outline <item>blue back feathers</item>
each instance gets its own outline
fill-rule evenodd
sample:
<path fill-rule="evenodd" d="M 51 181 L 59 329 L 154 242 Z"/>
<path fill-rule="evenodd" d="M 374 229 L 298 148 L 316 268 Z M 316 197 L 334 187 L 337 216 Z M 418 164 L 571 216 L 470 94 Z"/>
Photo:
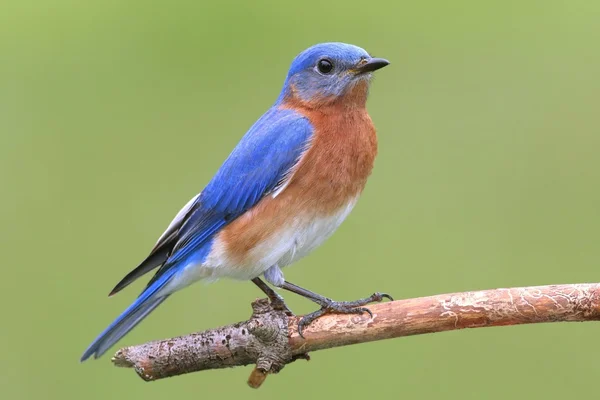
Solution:
<path fill-rule="evenodd" d="M 312 128 L 306 118 L 292 110 L 272 108 L 255 123 L 241 140 L 234 150 L 202 193 L 201 202 L 211 209 L 220 213 L 231 214 L 245 211 L 259 201 L 264 194 L 272 190 L 279 181 L 296 163 L 312 134 Z"/>
<path fill-rule="evenodd" d="M 168 262 L 176 262 L 195 250 L 219 229 L 258 203 L 267 193 L 271 192 L 297 162 L 312 137 L 313 129 L 308 120 L 293 110 L 271 108 L 248 131 L 197 199 L 197 207 L 182 227 L 179 233 L 180 240 Z"/>

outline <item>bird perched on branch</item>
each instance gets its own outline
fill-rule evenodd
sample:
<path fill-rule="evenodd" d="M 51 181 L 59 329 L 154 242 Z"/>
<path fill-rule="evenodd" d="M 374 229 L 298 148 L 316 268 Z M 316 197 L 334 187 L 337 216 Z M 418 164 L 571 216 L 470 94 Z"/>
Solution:
<path fill-rule="evenodd" d="M 120 281 L 110 294 L 115 294 L 149 271 L 159 268 L 141 294 L 124 312 L 95 339 L 82 356 L 82 361 L 92 356 L 99 357 L 173 293 L 196 281 L 229 278 L 252 281 L 275 303 L 282 305 L 282 299 L 260 277 L 276 287 L 296 293 L 317 303 L 322 308 L 302 318 L 298 331 L 325 313 L 370 313 L 364 305 L 390 296 L 378 292 L 367 298 L 351 302 L 337 302 L 286 281 L 281 270 L 314 250 L 333 234 L 355 205 L 371 172 L 377 151 L 377 141 L 375 129 L 365 107 L 372 73 L 390 63 L 386 59 L 372 57 L 362 48 L 342 43 L 322 43 L 306 49 L 293 60 L 281 92 L 275 103 L 249 130 L 202 192 L 190 200 L 176 216 L 143 262 Z"/>

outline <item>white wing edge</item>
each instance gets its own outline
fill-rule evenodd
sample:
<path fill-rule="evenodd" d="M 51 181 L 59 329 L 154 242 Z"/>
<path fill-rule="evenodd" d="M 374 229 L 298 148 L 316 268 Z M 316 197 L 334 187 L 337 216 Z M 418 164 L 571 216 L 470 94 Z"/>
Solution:
<path fill-rule="evenodd" d="M 172 233 L 173 228 L 181 222 L 193 205 L 196 200 L 200 195 L 200 193 L 189 200 L 186 204 L 177 214 L 164 232 L 157 241 L 156 246 L 164 239 Z"/>

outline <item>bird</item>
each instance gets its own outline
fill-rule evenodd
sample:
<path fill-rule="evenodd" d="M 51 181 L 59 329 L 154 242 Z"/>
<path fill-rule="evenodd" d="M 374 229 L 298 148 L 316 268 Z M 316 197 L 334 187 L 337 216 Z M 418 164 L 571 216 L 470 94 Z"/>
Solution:
<path fill-rule="evenodd" d="M 327 313 L 372 313 L 364 305 L 392 298 L 387 294 L 377 292 L 367 298 L 346 302 L 336 301 L 286 281 L 282 270 L 313 251 L 335 232 L 356 204 L 372 171 L 377 151 L 377 133 L 365 107 L 373 72 L 389 65 L 389 60 L 373 57 L 361 47 L 339 42 L 313 44 L 293 58 L 281 91 L 274 104 L 252 125 L 201 192 L 195 196 L 180 210 L 144 260 L 118 283 L 109 294 L 114 295 L 148 272 L 157 269 L 139 297 L 90 344 L 81 357 L 82 362 L 91 357 L 100 357 L 172 294 L 199 280 L 210 282 L 224 278 L 251 281 L 266 294 L 272 303 L 287 309 L 282 297 L 269 285 L 303 296 L 319 305 L 320 309 L 303 317 L 298 324 L 299 333 L 314 320 Z"/>

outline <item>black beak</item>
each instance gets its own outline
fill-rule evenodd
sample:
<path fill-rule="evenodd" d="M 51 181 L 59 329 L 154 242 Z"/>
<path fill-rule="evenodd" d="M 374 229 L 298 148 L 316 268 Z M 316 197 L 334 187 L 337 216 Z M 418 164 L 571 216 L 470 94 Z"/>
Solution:
<path fill-rule="evenodd" d="M 356 71 L 359 73 L 365 73 L 374 71 L 382 68 L 390 64 L 391 63 L 387 60 L 382 58 L 371 58 L 366 62 L 361 64 L 356 67 Z"/>

